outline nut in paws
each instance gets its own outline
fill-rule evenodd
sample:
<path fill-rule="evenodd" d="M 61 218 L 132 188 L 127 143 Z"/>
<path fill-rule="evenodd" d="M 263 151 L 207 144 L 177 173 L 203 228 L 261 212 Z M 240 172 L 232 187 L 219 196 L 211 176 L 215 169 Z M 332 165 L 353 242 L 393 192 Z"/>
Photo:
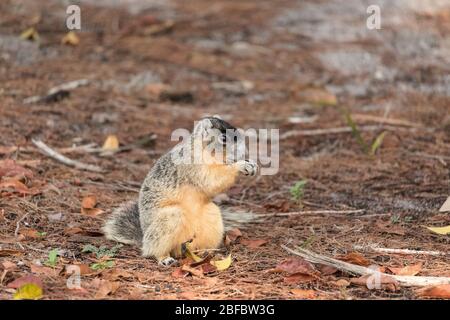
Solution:
<path fill-rule="evenodd" d="M 245 175 L 249 175 L 252 176 L 256 175 L 256 174 L 258 170 L 258 166 L 256 162 L 252 160 L 245 160 L 245 163 L 243 168 L 243 172 Z"/>

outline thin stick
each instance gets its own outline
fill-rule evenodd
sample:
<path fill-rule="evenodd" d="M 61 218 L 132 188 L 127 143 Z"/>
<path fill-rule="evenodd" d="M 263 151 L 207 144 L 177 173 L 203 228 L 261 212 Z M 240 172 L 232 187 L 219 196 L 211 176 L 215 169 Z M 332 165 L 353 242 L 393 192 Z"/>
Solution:
<path fill-rule="evenodd" d="M 433 285 L 450 284 L 450 277 L 438 277 L 416 276 L 404 276 L 392 275 L 380 272 L 376 270 L 357 265 L 352 264 L 315 253 L 305 249 L 299 248 L 296 250 L 291 249 L 284 245 L 280 245 L 286 250 L 291 253 L 302 257 L 309 262 L 322 264 L 334 267 L 342 271 L 363 276 L 370 275 L 374 275 L 391 278 L 397 281 L 400 285 L 407 286 L 424 286 Z"/>
<path fill-rule="evenodd" d="M 318 214 L 316 215 L 329 214 L 347 214 L 362 213 L 366 211 L 363 209 L 357 209 L 355 210 L 322 210 L 304 211 L 292 212 L 280 213 L 270 214 L 272 213 L 263 214 L 259 214 L 257 215 L 266 216 L 285 216 L 306 215 L 313 215 Z"/>
<path fill-rule="evenodd" d="M 402 254 L 407 255 L 423 255 L 442 256 L 449 255 L 449 253 L 438 251 L 430 251 L 418 250 L 404 249 L 386 248 L 378 247 L 374 245 L 370 245 L 366 246 L 355 245 L 354 248 L 358 250 L 369 250 L 380 253 Z"/>
<path fill-rule="evenodd" d="M 18 237 L 18 233 L 20 228 L 20 223 L 31 213 L 29 212 L 28 212 L 25 214 L 17 221 L 15 230 L 14 234 L 16 238 Z"/>
<path fill-rule="evenodd" d="M 407 120 L 398 119 L 383 117 L 376 116 L 363 114 L 352 114 L 352 118 L 356 121 L 367 121 L 376 122 L 384 124 L 387 124 L 395 126 L 417 127 L 418 128 L 422 127 L 420 124 L 414 123 Z"/>
<path fill-rule="evenodd" d="M 77 169 L 96 172 L 103 172 L 105 171 L 101 168 L 97 166 L 89 164 L 85 164 L 81 162 L 74 160 L 68 158 L 64 156 L 56 151 L 52 149 L 43 142 L 39 140 L 33 139 L 32 140 L 33 144 L 45 154 L 50 157 L 68 166 L 73 167 Z"/>
<path fill-rule="evenodd" d="M 322 129 L 304 130 L 294 130 L 288 131 L 281 135 L 280 138 L 281 140 L 296 136 L 311 136 L 333 134 L 348 133 L 352 133 L 352 128 L 348 126 L 349 127 L 342 127 Z M 403 131 L 413 131 L 417 128 L 405 128 L 392 126 L 380 125 L 374 126 L 376 125 L 369 125 L 363 126 L 358 127 L 358 131 L 376 131 L 380 130 Z"/>
<path fill-rule="evenodd" d="M 90 81 L 87 79 L 79 79 L 81 80 L 77 80 L 61 84 L 50 89 L 45 96 L 34 96 L 27 98 L 23 100 L 23 103 L 26 104 L 34 103 L 42 101 L 51 96 L 63 91 L 69 91 L 81 86 L 87 85 Z"/>

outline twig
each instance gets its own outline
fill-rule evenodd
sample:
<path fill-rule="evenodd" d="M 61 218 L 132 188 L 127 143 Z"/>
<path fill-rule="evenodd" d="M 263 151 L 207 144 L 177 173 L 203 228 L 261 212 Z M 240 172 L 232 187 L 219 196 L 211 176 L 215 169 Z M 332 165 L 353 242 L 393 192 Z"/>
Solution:
<path fill-rule="evenodd" d="M 354 248 L 358 250 L 369 250 L 380 253 L 405 254 L 403 255 L 423 255 L 442 256 L 449 255 L 449 253 L 438 251 L 428 251 L 420 250 L 402 249 L 386 248 L 378 247 L 374 245 L 363 246 L 359 245 L 355 245 Z"/>
<path fill-rule="evenodd" d="M 32 140 L 33 144 L 38 148 L 45 154 L 50 157 L 68 166 L 74 167 L 74 168 L 82 170 L 97 172 L 103 172 L 105 171 L 101 168 L 97 166 L 89 164 L 85 164 L 81 162 L 74 160 L 68 158 L 59 153 L 52 149 L 43 142 L 39 140 L 33 139 Z"/>
<path fill-rule="evenodd" d="M 14 234 L 16 238 L 18 237 L 18 233 L 20 228 L 20 223 L 31 213 L 29 212 L 26 213 L 17 221 L 15 230 Z"/>
<path fill-rule="evenodd" d="M 24 99 L 23 102 L 25 104 L 35 103 L 47 100 L 57 96 L 57 95 L 62 93 L 64 92 L 68 93 L 68 91 L 72 90 L 78 87 L 86 85 L 90 82 L 86 79 L 79 79 L 81 80 L 77 80 L 65 83 L 62 84 L 54 87 L 49 90 L 48 91 L 46 95 L 42 96 L 34 96 Z"/>
<path fill-rule="evenodd" d="M 352 114 L 352 118 L 356 121 L 368 121 L 391 125 L 396 126 L 415 127 L 418 128 L 422 127 L 420 124 L 414 123 L 407 120 L 397 119 L 377 116 L 364 114 Z"/>
<path fill-rule="evenodd" d="M 316 215 L 329 214 L 347 214 L 362 213 L 366 211 L 363 209 L 358 209 L 356 210 L 325 210 L 305 211 L 291 212 L 281 213 L 269 214 L 271 213 L 264 214 L 260 214 L 258 215 L 265 216 L 284 216 L 305 215 L 313 215 L 318 214 Z"/>
<path fill-rule="evenodd" d="M 386 274 L 366 267 L 352 264 L 315 253 L 305 249 L 299 248 L 296 250 L 291 249 L 284 245 L 280 245 L 286 250 L 291 253 L 302 257 L 309 262 L 317 264 L 318 263 L 334 267 L 342 271 L 362 276 L 371 275 L 377 275 L 394 279 L 401 285 L 406 286 L 424 286 L 433 285 L 450 284 L 450 277 L 439 277 L 417 276 L 402 276 Z"/>
<path fill-rule="evenodd" d="M 352 128 L 348 126 L 349 127 L 342 127 L 322 129 L 304 130 L 292 130 L 286 132 L 280 136 L 280 140 L 281 140 L 296 136 L 311 136 L 333 134 L 348 133 L 352 133 Z M 372 125 L 358 127 L 358 131 L 376 131 L 380 130 L 403 131 L 413 131 L 417 128 L 406 128 L 391 126 L 382 125 L 382 126 L 376 125 L 378 126 Z"/>

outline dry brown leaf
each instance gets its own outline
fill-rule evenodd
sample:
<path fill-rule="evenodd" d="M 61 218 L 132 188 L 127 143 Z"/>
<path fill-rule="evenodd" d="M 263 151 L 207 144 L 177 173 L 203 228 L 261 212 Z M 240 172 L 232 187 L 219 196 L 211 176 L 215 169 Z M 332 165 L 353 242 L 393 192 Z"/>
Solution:
<path fill-rule="evenodd" d="M 313 290 L 307 290 L 301 289 L 295 288 L 297 289 L 291 289 L 291 292 L 296 298 L 301 299 L 314 299 L 318 297 L 318 294 Z"/>
<path fill-rule="evenodd" d="M 89 196 L 85 196 L 82 200 L 82 208 L 89 209 L 90 209 L 94 208 L 97 204 L 97 199 L 95 195 L 87 195 Z"/>
<path fill-rule="evenodd" d="M 360 253 L 356 252 L 352 252 L 345 255 L 341 255 L 336 258 L 339 259 L 339 260 L 354 264 L 362 266 L 369 266 L 371 263 L 363 256 Z"/>
<path fill-rule="evenodd" d="M 37 238 L 41 238 L 41 236 L 37 230 L 33 229 L 22 229 L 18 232 L 26 238 L 37 239 Z"/>
<path fill-rule="evenodd" d="M 82 231 L 84 230 L 78 227 L 70 227 L 65 229 L 64 230 L 64 234 L 68 235 L 72 235 L 76 234 L 84 232 Z"/>
<path fill-rule="evenodd" d="M 310 282 L 315 280 L 316 278 L 313 276 L 308 274 L 300 273 L 294 273 L 296 274 L 292 274 L 285 277 L 283 281 L 287 284 L 294 284 Z"/>
<path fill-rule="evenodd" d="M 94 217 L 100 215 L 105 212 L 102 209 L 98 208 L 94 208 L 90 209 L 86 208 L 82 208 L 81 211 L 82 214 L 87 216 Z"/>
<path fill-rule="evenodd" d="M 301 258 L 296 257 L 292 257 L 283 261 L 276 266 L 273 270 L 275 272 L 286 272 L 290 274 L 296 274 L 300 273 L 310 275 L 317 274 L 317 271 L 312 264 L 305 260 Z"/>
<path fill-rule="evenodd" d="M 96 293 L 95 296 L 96 299 L 102 299 L 106 297 L 111 294 L 114 294 L 120 286 L 119 283 L 106 280 L 98 279 L 93 279 L 93 284 L 98 288 Z"/>
<path fill-rule="evenodd" d="M 42 280 L 38 277 L 33 275 L 27 275 L 16 279 L 8 284 L 7 287 L 10 288 L 16 289 L 26 284 L 35 284 L 42 288 L 43 286 Z"/>
<path fill-rule="evenodd" d="M 116 280 L 120 278 L 126 279 L 135 278 L 135 276 L 131 273 L 123 269 L 115 268 L 114 269 L 106 270 L 102 272 L 102 277 L 109 280 Z"/>
<path fill-rule="evenodd" d="M 238 238 L 242 236 L 242 235 L 241 231 L 237 228 L 234 228 L 227 231 L 226 234 L 231 242 L 235 242 Z"/>
<path fill-rule="evenodd" d="M 349 286 L 350 284 L 350 282 L 344 279 L 340 279 L 336 281 L 331 281 L 330 283 L 335 286 L 340 288 L 344 288 Z"/>
<path fill-rule="evenodd" d="M 1 160 L 0 163 L 0 178 L 5 177 L 15 177 L 19 179 L 24 177 L 30 179 L 34 178 L 33 177 L 33 173 L 31 170 L 27 169 L 22 166 L 17 164 L 17 162 L 13 160 L 8 159 L 6 160 Z"/>
<path fill-rule="evenodd" d="M 85 264 L 74 264 L 72 265 L 66 265 L 65 268 L 66 275 L 70 275 L 74 273 L 73 270 L 78 270 L 79 274 L 82 275 L 89 275 L 97 273 L 98 272 L 94 270 L 89 267 L 89 265 Z"/>
<path fill-rule="evenodd" d="M 241 238 L 240 243 L 245 245 L 250 248 L 257 248 L 267 243 L 270 240 L 262 239 L 242 239 Z"/>
<path fill-rule="evenodd" d="M 188 300 L 195 300 L 196 298 L 196 294 L 194 292 L 190 291 L 186 291 L 179 294 L 179 296 L 180 298 Z"/>
<path fill-rule="evenodd" d="M 396 275 L 407 276 L 414 276 L 418 274 L 421 270 L 422 268 L 422 264 L 420 263 L 417 264 L 403 267 L 388 267 L 388 268 L 392 273 Z"/>
<path fill-rule="evenodd" d="M 203 270 L 201 270 L 201 267 L 197 268 L 194 268 L 187 265 L 183 265 L 181 268 L 182 271 L 184 271 L 188 272 L 193 275 L 199 277 L 204 277 Z"/>
<path fill-rule="evenodd" d="M 369 289 L 386 289 L 390 291 L 397 291 L 399 288 L 399 283 L 393 278 L 382 274 L 378 275 L 374 274 L 372 275 L 366 275 L 358 278 L 354 278 L 350 280 L 351 283 L 357 285 L 365 286 Z"/>
<path fill-rule="evenodd" d="M 189 276 L 189 272 L 187 271 L 182 270 L 181 266 L 180 268 L 176 268 L 172 273 L 172 277 L 177 278 L 185 278 L 188 274 Z"/>
<path fill-rule="evenodd" d="M 13 270 L 17 268 L 17 265 L 14 263 L 10 261 L 7 260 L 2 262 L 2 267 L 3 265 L 4 270 Z"/>
<path fill-rule="evenodd" d="M 41 193 L 41 191 L 35 188 L 29 188 L 24 184 L 18 180 L 14 179 L 9 179 L 0 183 L 0 191 L 23 194 L 24 195 L 35 195 Z"/>
<path fill-rule="evenodd" d="M 423 297 L 431 298 L 450 299 L 450 284 L 443 284 L 445 285 L 429 286 L 415 290 L 415 292 L 418 296 Z"/>
<path fill-rule="evenodd" d="M 54 268 L 43 266 L 32 264 L 30 267 L 32 273 L 45 275 L 53 277 L 59 275 L 62 269 L 60 268 Z"/>
<path fill-rule="evenodd" d="M 321 264 L 317 264 L 319 265 L 316 265 L 317 269 L 319 270 L 321 274 L 326 275 L 331 275 L 337 272 L 338 270 L 337 268 L 330 266 Z"/>
<path fill-rule="evenodd" d="M 335 106 L 337 103 L 337 99 L 335 95 L 325 89 L 321 88 L 305 88 L 307 89 L 300 90 L 298 93 L 299 97 L 303 100 L 310 103 L 320 106 Z"/>

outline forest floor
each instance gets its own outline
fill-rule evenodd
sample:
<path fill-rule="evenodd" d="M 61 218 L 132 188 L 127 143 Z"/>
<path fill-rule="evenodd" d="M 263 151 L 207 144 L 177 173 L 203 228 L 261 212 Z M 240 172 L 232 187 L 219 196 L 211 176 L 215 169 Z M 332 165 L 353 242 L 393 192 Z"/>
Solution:
<path fill-rule="evenodd" d="M 44 287 L 44 299 L 413 299 L 423 297 L 414 289 L 391 283 L 371 291 L 353 275 L 321 266 L 288 269 L 287 265 L 294 257 L 281 246 L 298 247 L 365 266 L 378 265 L 384 272 L 450 277 L 448 256 L 382 253 L 373 251 L 371 247 L 449 252 L 450 236 L 435 234 L 424 226 L 449 226 L 450 215 L 438 211 L 449 195 L 450 135 L 450 5 L 445 1 L 369 1 L 382 5 L 382 30 L 366 29 L 368 1 L 219 0 L 203 1 L 122 1 L 126 6 L 110 5 L 108 1 L 81 1 L 82 29 L 77 35 L 80 43 L 71 46 L 60 42 L 66 33 L 63 1 L 4 1 L 0 2 L 0 213 L 0 299 L 10 299 L 15 291 L 13 281 L 30 275 Z M 86 245 L 114 247 L 99 231 L 105 218 L 125 200 L 136 198 L 140 184 L 154 162 L 175 143 L 169 140 L 174 128 L 191 129 L 195 120 L 216 113 L 240 128 L 280 128 L 280 167 L 277 175 L 242 178 L 219 201 L 225 211 L 239 213 L 228 218 L 234 221 L 225 251 L 231 253 L 232 266 L 220 272 L 201 267 L 163 268 L 151 259 L 141 257 L 138 249 L 124 245 L 114 252 L 82 252 Z M 71 168 L 42 154 L 30 140 L 39 139 L 69 158 L 104 168 L 103 174 Z M 368 145 L 385 130 L 384 139 L 373 157 L 367 154 L 350 130 L 342 110 L 348 110 Z M 126 149 L 108 156 L 71 147 L 95 143 L 98 147 L 113 133 Z M 52 87 L 78 79 L 89 79 L 89 84 L 28 104 L 26 98 L 45 94 Z M 81 265 L 81 289 L 68 289 L 71 265 Z M 302 196 L 293 201 L 290 187 L 302 180 L 307 180 Z M 40 36 L 36 41 L 23 40 L 18 36 L 33 25 Z M 97 202 L 93 210 L 87 201 L 95 197 Z M 145 138 L 151 143 L 135 143 Z M 337 133 L 334 128 L 347 128 Z"/>

